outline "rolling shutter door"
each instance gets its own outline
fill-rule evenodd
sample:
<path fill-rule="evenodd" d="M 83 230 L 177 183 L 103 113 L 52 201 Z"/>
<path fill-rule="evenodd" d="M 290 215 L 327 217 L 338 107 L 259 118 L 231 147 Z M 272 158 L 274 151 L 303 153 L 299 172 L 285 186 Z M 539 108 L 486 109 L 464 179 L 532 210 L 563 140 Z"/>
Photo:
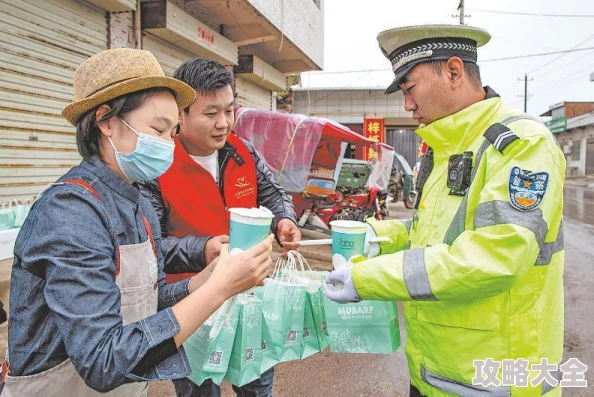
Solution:
<path fill-rule="evenodd" d="M 0 82 L 0 200 L 15 199 L 31 199 L 45 186 L 55 180 L 81 161 L 76 147 L 75 130 L 61 115 L 61 110 L 73 99 L 72 74 L 76 67 L 88 57 L 107 48 L 107 21 L 106 12 L 87 3 L 70 0 L 0 0 Z"/>
<path fill-rule="evenodd" d="M 176 69 L 184 62 L 197 57 L 190 53 L 163 40 L 149 33 L 145 33 L 143 37 L 143 49 L 152 52 L 161 65 L 166 75 L 172 76 Z"/>
<path fill-rule="evenodd" d="M 266 110 L 272 110 L 272 92 L 238 75 L 235 78 L 237 98 L 237 105 L 243 107 L 247 107 Z"/>

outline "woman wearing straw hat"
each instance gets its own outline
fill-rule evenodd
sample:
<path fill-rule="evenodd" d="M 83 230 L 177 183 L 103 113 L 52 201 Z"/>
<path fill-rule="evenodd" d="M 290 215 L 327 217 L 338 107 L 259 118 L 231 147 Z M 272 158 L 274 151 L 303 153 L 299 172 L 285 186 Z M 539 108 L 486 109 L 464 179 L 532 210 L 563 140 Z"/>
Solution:
<path fill-rule="evenodd" d="M 1 397 L 44 396 L 71 396 L 82 397 L 104 395 L 132 397 L 147 396 L 147 381 L 187 377 L 189 366 L 181 344 L 228 298 L 261 282 L 266 275 L 270 262 L 271 238 L 233 259 L 224 249 L 217 264 L 194 278 L 174 284 L 165 284 L 159 222 L 149 202 L 140 195 L 132 183 L 153 179 L 165 172 L 172 163 L 174 146 L 172 139 L 177 127 L 178 110 L 187 107 L 195 98 L 194 90 L 180 81 L 166 77 L 153 55 L 145 50 L 115 49 L 98 53 L 81 64 L 74 74 L 75 101 L 64 109 L 63 116 L 77 128 L 77 146 L 84 160 L 39 195 L 17 238 L 12 274 L 8 347 L 0 387 Z"/>

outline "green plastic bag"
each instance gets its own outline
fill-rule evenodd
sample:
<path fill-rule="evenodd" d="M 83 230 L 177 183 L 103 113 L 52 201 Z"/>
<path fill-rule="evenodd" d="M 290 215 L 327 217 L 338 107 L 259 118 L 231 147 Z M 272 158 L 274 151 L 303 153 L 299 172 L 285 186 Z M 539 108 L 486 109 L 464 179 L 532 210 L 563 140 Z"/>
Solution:
<path fill-rule="evenodd" d="M 13 208 L 15 216 L 14 224 L 14 228 L 20 228 L 23 224 L 30 210 L 30 203 L 22 203 L 24 204 L 19 204 L 14 208 Z"/>
<path fill-rule="evenodd" d="M 400 337 L 396 303 L 381 301 L 364 301 L 346 304 L 339 304 L 324 296 L 324 309 L 328 334 L 328 341 L 331 351 L 337 353 L 366 353 L 389 354 L 395 352 L 400 345 Z"/>
<path fill-rule="evenodd" d="M 264 318 L 262 321 L 261 349 L 261 363 L 260 372 L 261 374 L 265 372 L 276 365 L 279 361 L 278 351 L 277 350 L 272 339 L 267 323 Z M 262 300 L 264 291 L 264 287 L 257 287 L 255 291 L 255 295 Z"/>
<path fill-rule="evenodd" d="M 279 358 L 278 362 L 283 362 L 300 359 L 303 336 L 305 297 L 305 287 L 301 285 L 297 285 L 282 281 L 271 279 L 266 281 L 262 303 L 264 318 L 267 324 L 273 344 L 277 352 Z"/>
<path fill-rule="evenodd" d="M 262 349 L 261 351 L 262 329 L 262 301 L 256 296 L 245 294 L 240 294 L 237 299 L 237 305 L 239 309 L 238 323 L 229 363 L 224 379 L 234 385 L 238 386 L 242 386 L 260 377 L 261 373 Z"/>
<path fill-rule="evenodd" d="M 15 216 L 14 211 L 10 207 L 10 203 L 4 203 L 0 209 L 0 231 L 9 230 L 14 228 Z"/>
<path fill-rule="evenodd" d="M 198 385 L 202 384 L 205 379 L 212 379 L 215 384 L 220 385 L 227 371 L 235 338 L 239 316 L 240 306 L 236 304 L 236 296 L 227 301 L 194 333 L 183 344 L 185 350 L 191 367 L 191 373 L 189 377 L 192 381 Z"/>
<path fill-rule="evenodd" d="M 301 355 L 301 359 L 304 359 L 313 355 L 321 351 L 320 342 L 318 338 L 318 332 L 315 321 L 312 304 L 312 295 L 308 292 L 306 296 L 304 315 L 303 341 Z"/>
<path fill-rule="evenodd" d="M 305 259 L 298 253 L 294 253 L 295 256 L 298 261 L 298 265 L 302 270 L 298 272 L 299 277 L 308 281 L 306 288 L 306 299 L 303 338 L 302 360 L 316 353 L 323 351 L 328 345 L 326 334 L 326 325 L 324 313 L 322 282 L 322 278 L 327 272 L 312 271 Z M 290 250 L 289 255 L 294 252 Z"/>
<path fill-rule="evenodd" d="M 327 332 L 327 327 L 324 310 L 324 294 L 322 289 L 320 288 L 316 293 L 312 294 L 308 294 L 308 301 L 312 309 L 313 318 L 318 345 L 318 351 L 320 352 L 324 350 L 328 347 Z"/>
<path fill-rule="evenodd" d="M 272 278 L 266 280 L 262 292 L 262 308 L 265 321 L 270 332 L 271 339 L 278 354 L 279 362 L 283 362 L 300 359 L 302 351 L 304 319 L 305 315 L 306 287 L 300 281 L 293 261 L 293 267 L 286 260 L 279 257 Z"/>

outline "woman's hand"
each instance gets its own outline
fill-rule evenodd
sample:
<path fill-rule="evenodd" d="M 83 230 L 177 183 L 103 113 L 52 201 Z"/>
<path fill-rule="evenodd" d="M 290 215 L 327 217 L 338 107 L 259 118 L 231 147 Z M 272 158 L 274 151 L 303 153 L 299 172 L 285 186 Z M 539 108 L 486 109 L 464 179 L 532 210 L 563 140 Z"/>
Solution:
<path fill-rule="evenodd" d="M 199 288 L 206 283 L 212 274 L 213 270 L 218 262 L 219 257 L 217 257 L 205 268 L 200 272 L 194 276 L 192 278 L 190 282 L 190 292 L 194 292 Z"/>
<path fill-rule="evenodd" d="M 270 256 L 274 238 L 271 234 L 266 240 L 250 249 L 236 256 L 230 256 L 228 245 L 223 245 L 220 257 L 200 274 L 194 277 L 190 285 L 192 293 L 171 308 L 180 326 L 180 332 L 173 337 L 177 348 L 201 325 L 207 320 L 209 316 L 229 298 L 254 286 L 263 284 L 263 280 L 267 277 L 269 268 L 272 263 Z"/>
<path fill-rule="evenodd" d="M 248 250 L 236 256 L 230 256 L 227 244 L 221 250 L 221 254 L 211 275 L 208 282 L 218 286 L 224 288 L 223 292 L 228 298 L 257 285 L 262 285 L 264 279 L 268 276 L 268 271 L 272 263 L 270 256 L 272 249 L 272 244 L 274 240 L 274 236 L 270 235 L 267 239 Z"/>

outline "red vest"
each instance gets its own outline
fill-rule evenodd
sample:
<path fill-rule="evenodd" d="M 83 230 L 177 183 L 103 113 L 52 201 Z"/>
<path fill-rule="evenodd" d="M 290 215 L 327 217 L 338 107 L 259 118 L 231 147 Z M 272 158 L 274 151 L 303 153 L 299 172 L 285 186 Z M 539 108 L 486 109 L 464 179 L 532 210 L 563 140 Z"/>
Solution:
<path fill-rule="evenodd" d="M 223 183 L 223 195 L 211 174 L 205 169 L 194 161 L 186 151 L 178 138 L 175 142 L 174 162 L 167 172 L 158 178 L 164 205 L 169 210 L 168 231 L 171 236 L 181 238 L 188 235 L 201 236 L 214 236 L 229 234 L 229 217 L 228 208 L 241 207 L 248 208 L 257 207 L 257 175 L 256 166 L 247 147 L 236 134 L 230 133 L 227 141 L 236 148 L 235 156 L 230 152 L 226 168 L 221 176 Z M 196 273 L 184 273 L 180 274 L 167 274 L 167 281 L 171 283 L 189 277 Z"/>

